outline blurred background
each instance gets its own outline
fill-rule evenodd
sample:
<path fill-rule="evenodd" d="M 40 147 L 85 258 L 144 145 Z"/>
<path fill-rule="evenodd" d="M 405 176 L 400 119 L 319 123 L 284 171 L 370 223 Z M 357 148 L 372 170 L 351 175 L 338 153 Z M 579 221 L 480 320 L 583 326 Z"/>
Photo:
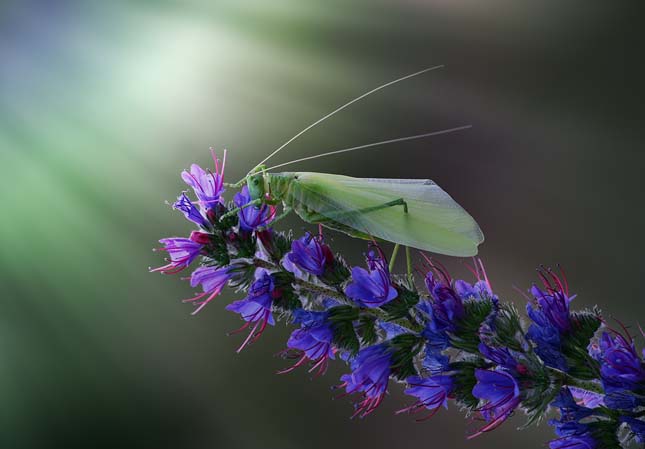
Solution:
<path fill-rule="evenodd" d="M 208 148 L 229 149 L 227 176 L 232 182 L 296 132 L 344 102 L 391 79 L 440 63 L 447 67 L 397 85 L 357 103 L 299 139 L 274 159 L 276 163 L 344 147 L 467 124 L 473 130 L 295 165 L 291 169 L 371 177 L 434 178 L 477 219 L 487 237 L 480 250 L 497 293 L 523 307 L 513 285 L 526 289 L 535 279 L 536 265 L 562 263 L 581 307 L 596 305 L 632 327 L 645 318 L 643 296 L 643 93 L 638 30 L 615 2 L 535 2 L 455 0 L 327 1 L 275 0 L 96 2 L 4 0 L 0 5 L 0 226 L 0 447 L 7 448 L 411 448 L 539 448 L 552 436 L 547 425 L 518 432 L 521 415 L 494 432 L 466 443 L 468 424 L 455 407 L 422 424 L 390 412 L 408 403 L 397 386 L 379 410 L 367 419 L 350 421 L 351 407 L 347 399 L 332 401 L 330 388 L 347 368 L 337 362 L 325 377 L 312 382 L 304 371 L 278 377 L 273 373 L 286 363 L 273 355 L 283 347 L 290 330 L 282 324 L 266 332 L 260 343 L 236 356 L 239 337 L 224 336 L 241 323 L 222 307 L 236 297 L 228 291 L 196 316 L 179 300 L 193 294 L 181 279 L 148 273 L 148 267 L 163 264 L 161 256 L 150 251 L 161 237 L 187 235 L 192 227 L 166 204 L 185 188 L 178 174 L 193 162 L 210 165 Z M 330 234 L 331 244 L 355 263 L 361 262 L 365 244 Z M 466 275 L 458 260 L 441 259 L 459 275 Z M 299 232 L 307 227 L 294 218 L 282 224 Z"/>

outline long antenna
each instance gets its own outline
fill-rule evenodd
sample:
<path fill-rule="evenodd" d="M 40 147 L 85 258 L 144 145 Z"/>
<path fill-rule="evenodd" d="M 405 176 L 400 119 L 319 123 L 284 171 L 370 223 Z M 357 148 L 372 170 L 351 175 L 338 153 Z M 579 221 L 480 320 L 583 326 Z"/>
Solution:
<path fill-rule="evenodd" d="M 472 125 L 464 125 L 458 127 L 411 136 L 403 137 L 382 141 L 362 145 L 315 155 L 294 160 L 276 165 L 265 169 L 266 171 L 295 163 L 319 158 L 332 155 L 378 146 L 405 141 L 418 139 L 445 134 L 467 129 L 472 128 Z"/>
<path fill-rule="evenodd" d="M 444 65 L 438 65 L 436 66 L 430 67 L 394 80 L 373 89 L 357 97 L 334 110 L 308 126 L 288 140 L 255 166 L 247 175 L 264 163 L 301 135 L 333 115 L 354 103 L 382 89 L 394 84 L 427 72 L 444 67 Z"/>

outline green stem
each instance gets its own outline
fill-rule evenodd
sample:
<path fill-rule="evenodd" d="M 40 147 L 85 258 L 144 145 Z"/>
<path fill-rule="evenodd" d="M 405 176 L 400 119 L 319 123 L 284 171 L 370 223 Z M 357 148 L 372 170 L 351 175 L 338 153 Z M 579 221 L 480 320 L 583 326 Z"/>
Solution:
<path fill-rule="evenodd" d="M 572 386 L 580 388 L 589 391 L 601 394 L 604 394 L 604 390 L 601 384 L 597 383 L 597 382 L 578 379 L 566 373 L 556 369 L 552 368 L 548 368 L 550 372 L 554 374 L 557 379 L 561 380 L 563 385 L 568 386 Z"/>
<path fill-rule="evenodd" d="M 354 305 L 354 302 L 349 298 L 339 291 L 318 285 L 296 278 L 295 277 L 293 283 L 304 289 L 314 293 L 323 295 L 343 302 L 349 304 Z M 255 258 L 254 257 L 253 262 L 255 266 L 267 269 L 275 270 L 279 270 L 283 269 L 279 266 L 261 259 Z"/>

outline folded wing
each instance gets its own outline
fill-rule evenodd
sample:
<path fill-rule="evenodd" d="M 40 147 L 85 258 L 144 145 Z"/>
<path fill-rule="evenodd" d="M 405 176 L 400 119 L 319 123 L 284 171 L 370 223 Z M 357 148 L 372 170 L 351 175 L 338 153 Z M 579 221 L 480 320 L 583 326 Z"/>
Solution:
<path fill-rule="evenodd" d="M 349 234 L 361 237 L 369 236 L 432 252 L 456 256 L 472 256 L 477 254 L 477 247 L 484 239 L 482 232 L 473 218 L 441 188 L 431 180 L 421 180 L 354 178 L 340 175 L 306 172 L 296 173 L 293 195 L 298 202 L 328 219 L 342 224 L 345 232 L 350 228 Z M 408 213 L 404 212 L 403 206 L 379 208 L 379 206 L 402 198 L 407 203 Z M 352 234 L 351 230 L 359 231 Z"/>

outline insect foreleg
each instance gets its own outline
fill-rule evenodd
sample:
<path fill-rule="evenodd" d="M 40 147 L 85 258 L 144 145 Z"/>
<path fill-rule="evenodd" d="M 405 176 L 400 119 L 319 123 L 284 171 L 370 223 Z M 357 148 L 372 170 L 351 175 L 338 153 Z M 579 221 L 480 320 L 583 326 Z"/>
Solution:
<path fill-rule="evenodd" d="M 264 199 L 258 198 L 247 203 L 240 207 L 233 209 L 220 217 L 220 220 L 228 218 L 235 215 L 240 211 L 245 208 L 252 206 L 257 206 L 261 204 L 262 204 L 263 200 Z"/>
<path fill-rule="evenodd" d="M 227 187 L 235 188 L 236 189 L 242 187 L 246 181 L 246 178 L 245 178 L 235 183 L 224 183 L 224 186 Z"/>
<path fill-rule="evenodd" d="M 274 218 L 270 223 L 271 227 L 272 226 L 276 223 L 284 218 L 291 213 L 293 209 L 289 206 L 285 206 L 282 213 Z M 264 227 L 258 227 L 256 230 L 261 231 L 265 229 Z"/>

